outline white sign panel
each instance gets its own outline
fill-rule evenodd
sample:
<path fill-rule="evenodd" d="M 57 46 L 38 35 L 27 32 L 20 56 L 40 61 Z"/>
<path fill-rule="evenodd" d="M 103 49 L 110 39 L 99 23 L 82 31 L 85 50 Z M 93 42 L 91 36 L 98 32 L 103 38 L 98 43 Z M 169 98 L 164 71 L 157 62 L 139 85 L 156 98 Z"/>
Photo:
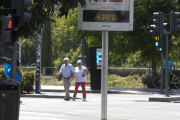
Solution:
<path fill-rule="evenodd" d="M 86 8 L 81 7 L 81 5 L 79 5 L 78 18 L 78 29 L 81 30 L 99 30 L 118 31 L 133 31 L 133 23 L 134 5 L 134 1 L 132 0 L 91 0 L 91 2 L 88 1 L 90 0 L 87 0 L 87 4 Z"/>

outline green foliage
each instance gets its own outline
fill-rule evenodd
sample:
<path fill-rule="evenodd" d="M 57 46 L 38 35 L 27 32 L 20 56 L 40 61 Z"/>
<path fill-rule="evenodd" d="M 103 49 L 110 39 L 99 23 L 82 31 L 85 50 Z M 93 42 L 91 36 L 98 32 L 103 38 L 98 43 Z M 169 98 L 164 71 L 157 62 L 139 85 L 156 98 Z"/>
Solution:
<path fill-rule="evenodd" d="M 52 20 L 52 16 L 53 16 L 55 10 L 58 10 L 58 12 L 57 16 L 61 17 L 65 15 L 67 16 L 68 13 L 70 9 L 73 9 L 78 6 L 78 2 L 79 3 L 83 6 L 87 5 L 86 4 L 86 0 L 33 0 L 32 2 L 32 6 L 27 9 L 24 10 L 28 12 L 32 15 L 32 18 L 30 22 L 26 22 L 23 27 L 19 27 L 20 32 L 20 36 L 23 36 L 28 37 L 30 35 L 34 34 L 34 32 L 36 32 L 39 25 L 43 25 L 42 26 L 47 23 L 47 22 Z M 11 8 L 11 0 L 1 0 L 0 3 L 0 7 L 3 8 Z M 59 7 L 55 9 L 55 6 L 61 6 Z M 1 21 L 0 24 L 1 26 Z"/>
<path fill-rule="evenodd" d="M 34 74 L 33 72 L 22 71 L 23 77 L 23 78 L 24 79 L 20 80 L 21 88 L 21 93 L 23 93 L 23 91 L 29 93 L 34 91 L 34 87 L 33 89 L 35 79 Z M 1 68 L 0 71 L 0 80 L 6 80 L 7 78 L 4 73 L 4 69 Z"/>
<path fill-rule="evenodd" d="M 55 19 L 55 23 L 52 23 L 52 60 L 55 66 L 59 68 L 63 63 L 63 59 L 64 57 L 68 57 L 70 59 L 70 63 L 73 64 L 76 62 L 77 58 L 79 55 L 80 47 L 79 49 L 80 40 L 73 34 L 71 30 L 73 28 L 69 27 L 66 23 L 67 21 L 64 15 L 62 18 L 58 18 L 55 16 L 59 13 L 55 12 L 54 19 Z M 69 17 L 68 15 L 67 20 Z"/>
<path fill-rule="evenodd" d="M 23 79 L 20 81 L 21 85 L 21 92 L 26 91 L 24 92 L 31 93 L 29 92 L 34 92 L 34 86 L 33 88 L 35 80 L 34 73 L 25 71 L 23 71 Z"/>
<path fill-rule="evenodd" d="M 164 12 L 164 22 L 169 22 L 169 12 L 173 11 L 177 11 L 180 10 L 179 4 L 178 6 L 179 1 L 161 0 L 156 1 L 154 0 L 135 0 L 134 3 L 134 29 L 132 32 L 118 31 L 113 31 L 109 32 L 109 58 L 110 58 L 112 62 L 117 62 L 114 64 L 118 65 L 122 63 L 121 59 L 127 56 L 128 57 L 128 61 L 130 66 L 145 65 L 149 65 L 146 63 L 152 63 L 152 67 L 154 71 L 156 68 L 156 64 L 160 66 L 160 52 L 156 52 L 158 51 L 153 47 L 153 37 L 154 36 L 149 33 L 150 29 L 150 25 L 153 24 L 153 12 Z M 88 44 L 88 46 L 101 46 L 102 36 L 101 31 L 83 31 L 78 30 L 78 25 L 77 27 L 78 19 L 78 10 L 76 9 L 72 12 L 70 12 L 69 16 L 67 19 L 67 25 L 72 28 L 71 30 L 74 36 L 75 34 L 77 38 L 81 39 L 85 39 Z M 178 38 L 175 40 L 170 40 L 170 55 L 172 52 L 172 56 L 177 56 L 179 48 L 178 45 L 179 34 L 174 34 Z M 174 55 L 174 50 L 177 50 Z M 137 57 L 134 56 L 136 53 Z M 134 58 L 138 58 L 139 59 L 134 59 Z M 131 57 L 128 56 L 133 56 Z"/>
<path fill-rule="evenodd" d="M 109 74 L 114 74 L 124 77 L 126 77 L 130 75 L 137 74 L 141 76 L 141 75 L 146 73 L 146 71 L 142 69 L 121 69 L 113 70 L 115 69 L 110 69 L 108 70 Z"/>
<path fill-rule="evenodd" d="M 142 76 L 142 83 L 148 87 L 149 88 L 154 88 L 153 84 L 152 83 L 153 78 L 157 75 L 153 76 L 152 74 L 145 74 L 143 78 Z"/>
<path fill-rule="evenodd" d="M 80 53 L 80 47 L 75 50 L 77 51 L 73 51 L 73 49 L 72 49 L 67 53 L 66 53 L 65 57 L 68 57 L 70 61 L 69 62 L 74 66 L 78 65 L 77 64 L 78 57 Z M 58 59 L 54 61 L 54 65 L 59 68 L 60 68 L 63 63 L 64 65 L 63 60 L 64 57 L 62 57 L 58 58 Z"/>
<path fill-rule="evenodd" d="M 123 78 L 117 75 L 111 74 L 112 75 L 108 75 L 108 87 L 123 88 L 146 88 L 146 87 L 141 81 L 141 77 L 138 75 L 132 76 L 128 76 L 125 78 Z"/>
<path fill-rule="evenodd" d="M 31 36 L 33 37 L 31 37 L 27 39 L 22 39 L 21 50 L 21 65 L 25 65 L 26 67 L 26 65 L 30 65 L 36 62 L 36 42 L 34 41 L 37 41 L 37 37 Z M 19 45 L 19 42 L 18 43 Z"/>
<path fill-rule="evenodd" d="M 7 78 L 4 73 L 4 68 L 0 68 L 0 80 L 6 80 Z"/>

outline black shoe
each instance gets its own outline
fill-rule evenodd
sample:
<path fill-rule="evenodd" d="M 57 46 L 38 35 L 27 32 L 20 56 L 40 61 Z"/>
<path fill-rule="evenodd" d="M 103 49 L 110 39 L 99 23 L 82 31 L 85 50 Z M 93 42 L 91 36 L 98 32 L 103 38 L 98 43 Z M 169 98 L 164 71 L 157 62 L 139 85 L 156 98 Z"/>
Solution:
<path fill-rule="evenodd" d="M 71 99 L 64 99 L 65 101 L 69 101 Z"/>

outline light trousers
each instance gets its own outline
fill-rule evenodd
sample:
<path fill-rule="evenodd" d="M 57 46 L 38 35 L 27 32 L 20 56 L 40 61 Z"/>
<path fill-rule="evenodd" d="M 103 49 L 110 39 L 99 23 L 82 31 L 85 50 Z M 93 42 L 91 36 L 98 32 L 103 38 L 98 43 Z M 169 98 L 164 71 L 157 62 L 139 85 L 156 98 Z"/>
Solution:
<path fill-rule="evenodd" d="M 63 99 L 70 99 L 69 89 L 71 84 L 72 83 L 68 81 L 71 79 L 66 79 L 64 78 L 63 80 L 65 92 L 65 98 Z"/>

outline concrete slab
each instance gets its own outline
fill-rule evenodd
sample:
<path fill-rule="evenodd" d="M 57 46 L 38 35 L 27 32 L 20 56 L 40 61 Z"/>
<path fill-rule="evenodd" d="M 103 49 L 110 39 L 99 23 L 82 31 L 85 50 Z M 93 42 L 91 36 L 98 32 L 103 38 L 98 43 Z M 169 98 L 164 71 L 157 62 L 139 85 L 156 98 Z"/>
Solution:
<path fill-rule="evenodd" d="M 165 97 L 161 96 L 163 97 L 149 97 L 149 101 L 163 102 L 167 102 L 176 101 L 180 101 L 180 97 Z"/>

